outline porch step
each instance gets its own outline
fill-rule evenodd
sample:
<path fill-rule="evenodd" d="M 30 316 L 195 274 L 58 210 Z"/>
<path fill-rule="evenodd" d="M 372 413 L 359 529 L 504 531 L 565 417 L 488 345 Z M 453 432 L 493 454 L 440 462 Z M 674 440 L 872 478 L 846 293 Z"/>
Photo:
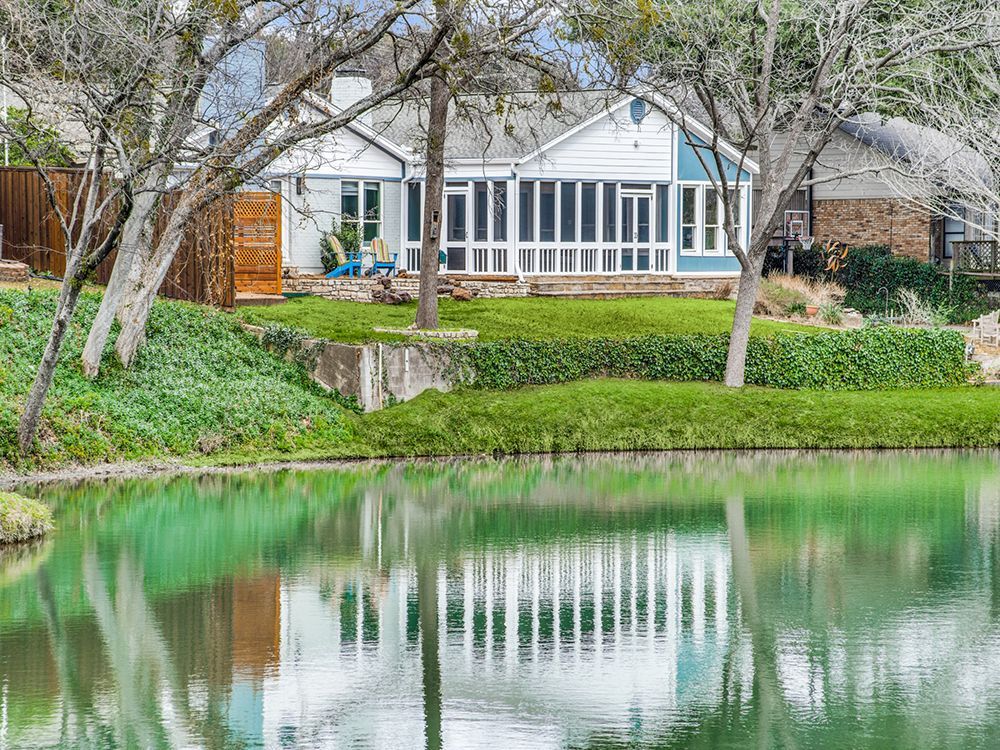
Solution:
<path fill-rule="evenodd" d="M 599 289 L 587 290 L 563 290 L 541 289 L 532 288 L 530 292 L 531 296 L 548 297 L 603 299 L 634 297 L 654 297 L 677 296 L 687 296 L 693 293 L 683 288 L 677 289 L 638 289 L 616 290 Z"/>
<path fill-rule="evenodd" d="M 250 306 L 270 306 L 282 304 L 286 302 L 287 298 L 282 295 L 250 292 L 237 292 L 235 298 L 235 304 L 237 307 Z"/>
<path fill-rule="evenodd" d="M 584 277 L 569 279 L 564 277 L 551 279 L 541 278 L 530 279 L 531 295 L 538 296 L 604 298 L 638 296 L 670 296 L 684 294 L 687 286 L 681 280 L 660 278 L 651 280 L 647 277 L 640 279 L 633 279 L 617 277 L 603 278 Z"/>

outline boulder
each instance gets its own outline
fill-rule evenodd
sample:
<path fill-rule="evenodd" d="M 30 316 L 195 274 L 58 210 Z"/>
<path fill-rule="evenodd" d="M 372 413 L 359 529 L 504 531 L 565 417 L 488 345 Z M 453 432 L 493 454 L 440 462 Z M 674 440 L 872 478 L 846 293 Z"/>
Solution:
<path fill-rule="evenodd" d="M 468 289 L 461 287 L 455 287 L 451 292 L 452 299 L 459 301 L 471 301 L 473 298 L 473 293 Z"/>

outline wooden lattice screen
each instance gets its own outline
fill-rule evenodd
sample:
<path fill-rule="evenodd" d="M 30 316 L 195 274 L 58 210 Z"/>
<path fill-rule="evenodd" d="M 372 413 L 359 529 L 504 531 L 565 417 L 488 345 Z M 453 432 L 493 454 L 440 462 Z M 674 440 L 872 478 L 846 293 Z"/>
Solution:
<path fill-rule="evenodd" d="M 233 235 L 235 282 L 237 292 L 250 292 L 274 294 L 281 294 L 281 209 L 280 196 L 265 192 L 244 192 L 235 196 L 233 211 Z"/>

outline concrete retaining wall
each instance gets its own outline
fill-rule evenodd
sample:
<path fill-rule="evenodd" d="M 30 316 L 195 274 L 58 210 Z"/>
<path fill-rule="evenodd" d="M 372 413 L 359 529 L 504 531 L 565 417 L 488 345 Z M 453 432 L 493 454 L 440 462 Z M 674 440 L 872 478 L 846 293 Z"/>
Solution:
<path fill-rule="evenodd" d="M 421 343 L 407 344 L 379 344 L 353 345 L 308 338 L 299 342 L 300 351 L 306 351 L 310 360 L 309 375 L 313 380 L 328 389 L 337 391 L 346 397 L 355 396 L 365 412 L 378 410 L 395 402 L 409 400 L 429 389 L 436 389 L 447 393 L 455 385 L 448 371 L 450 359 L 444 347 Z M 259 338 L 263 338 L 264 327 L 245 325 L 244 327 Z M 298 352 L 286 352 L 286 358 L 295 359 Z"/>

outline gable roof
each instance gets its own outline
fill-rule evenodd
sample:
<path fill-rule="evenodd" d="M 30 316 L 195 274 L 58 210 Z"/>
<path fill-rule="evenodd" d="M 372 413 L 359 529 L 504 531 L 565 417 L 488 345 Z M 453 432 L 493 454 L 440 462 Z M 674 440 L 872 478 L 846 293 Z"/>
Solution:
<path fill-rule="evenodd" d="M 930 127 L 919 125 L 899 116 L 884 121 L 876 113 L 866 113 L 849 119 L 840 125 L 840 130 L 864 144 L 897 161 L 909 163 L 922 170 L 937 183 L 956 188 L 976 184 L 980 187 L 992 185 L 993 177 L 989 162 L 978 152 L 945 133 Z"/>
<path fill-rule="evenodd" d="M 502 94 L 462 94 L 452 97 L 449 106 L 449 123 L 444 146 L 448 161 L 486 161 L 524 163 L 587 126 L 622 109 L 637 97 L 609 89 L 585 89 L 545 93 L 534 91 L 511 92 Z M 426 98 L 389 101 L 373 109 L 348 127 L 403 160 L 419 160 L 426 136 L 428 112 Z M 302 96 L 306 102 L 325 113 L 334 114 L 342 110 L 326 99 L 311 92 Z M 742 159 L 744 168 L 752 172 L 759 171 L 756 162 L 723 142 L 720 150 L 736 163 Z M 711 129 L 688 114 L 683 120 L 689 131 L 704 139 L 711 139 Z M 647 99 L 671 120 L 676 120 L 676 110 L 669 102 L 654 94 Z"/>

